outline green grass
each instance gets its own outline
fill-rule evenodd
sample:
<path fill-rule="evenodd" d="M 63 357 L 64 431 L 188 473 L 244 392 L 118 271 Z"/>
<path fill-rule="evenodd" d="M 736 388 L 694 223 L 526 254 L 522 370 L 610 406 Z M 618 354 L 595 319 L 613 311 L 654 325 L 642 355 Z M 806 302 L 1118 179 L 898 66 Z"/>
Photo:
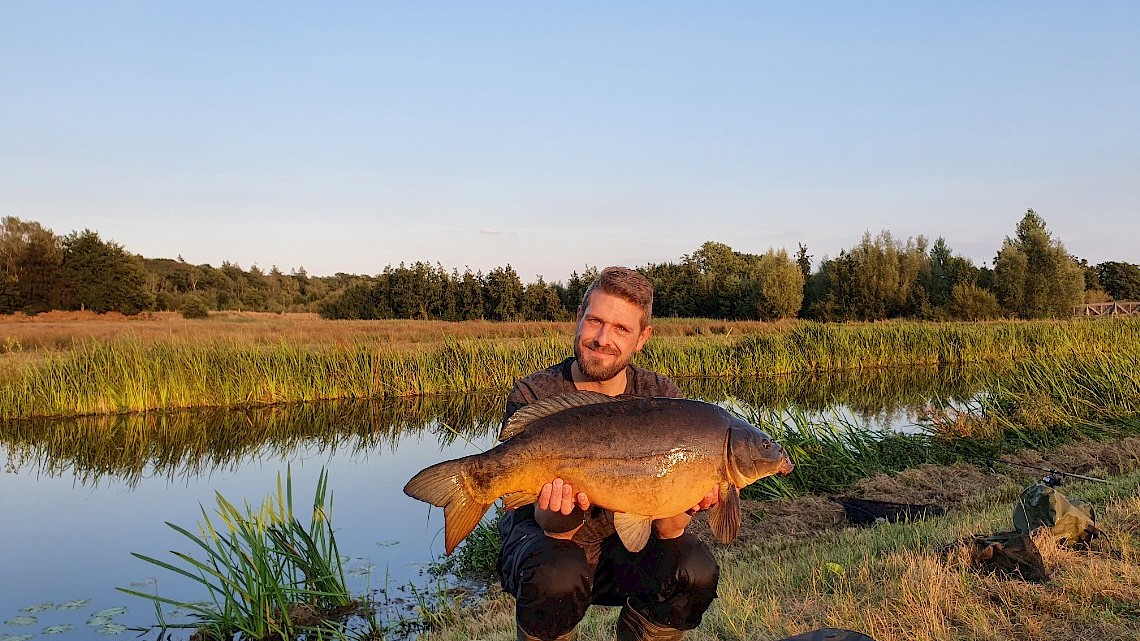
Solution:
<path fill-rule="evenodd" d="M 236 635 L 253 640 L 345 637 L 345 619 L 359 609 L 359 602 L 349 595 L 330 519 L 332 500 L 328 492 L 327 473 L 322 469 L 306 526 L 294 513 L 291 474 L 287 474 L 284 484 L 279 474 L 276 491 L 257 509 L 246 504 L 242 510 L 217 493 L 216 521 L 202 508 L 203 519 L 196 533 L 172 523 L 166 524 L 192 542 L 194 553 L 174 552 L 177 561 L 170 562 L 135 552 L 134 557 L 193 581 L 203 588 L 209 599 L 208 603 L 187 602 L 125 588 L 119 590 L 154 602 L 160 629 L 190 627 L 210 639 L 231 639 Z M 167 624 L 160 613 L 162 604 L 177 606 L 193 613 L 198 621 L 188 624 Z"/>
<path fill-rule="evenodd" d="M 417 347 L 388 348 L 372 343 L 327 345 L 296 342 L 261 343 L 185 338 L 143 341 L 124 337 L 105 342 L 88 341 L 64 352 L 50 353 L 0 370 L 0 419 L 98 414 L 206 406 L 222 407 L 347 398 L 387 398 L 506 390 L 513 380 L 561 360 L 570 353 L 569 338 L 543 336 L 510 340 L 446 338 Z M 637 363 L 678 378 L 738 379 L 809 372 L 818 374 L 899 366 L 995 363 L 1068 357 L 1094 358 L 1140 341 L 1140 319 L 1119 318 L 1060 322 L 940 323 L 900 322 L 852 325 L 797 323 L 789 328 L 745 335 L 665 336 L 653 339 L 637 359 Z"/>
<path fill-rule="evenodd" d="M 1140 625 L 1140 537 L 1140 473 L 1132 473 L 1103 484 L 1074 484 L 1065 488 L 1069 495 L 1085 498 L 1095 504 L 1106 535 L 1086 551 L 1063 548 L 1046 534 L 1035 537 L 1051 579 L 1038 585 L 975 572 L 957 542 L 961 537 L 1012 530 L 1011 506 L 1022 486 L 1008 481 L 994 490 L 973 497 L 955 511 L 943 517 L 864 528 L 845 528 L 796 537 L 775 536 L 716 549 L 721 575 L 717 598 L 697 629 L 686 634 L 689 641 L 740 640 L 770 641 L 825 626 L 858 630 L 880 641 L 1079 641 L 1087 639 L 1135 639 Z M 477 602 L 468 602 L 459 619 L 420 638 L 424 641 L 457 641 L 476 638 L 492 641 L 513 640 L 513 599 L 501 595 Z M 579 628 L 579 641 L 612 640 L 617 608 L 591 608 Z"/>

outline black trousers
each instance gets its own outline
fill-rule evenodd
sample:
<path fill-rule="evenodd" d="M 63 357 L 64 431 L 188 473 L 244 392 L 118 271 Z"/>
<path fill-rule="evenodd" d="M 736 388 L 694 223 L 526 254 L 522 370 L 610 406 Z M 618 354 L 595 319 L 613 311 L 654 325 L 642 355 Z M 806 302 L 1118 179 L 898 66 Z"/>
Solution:
<path fill-rule="evenodd" d="M 704 613 L 715 598 L 719 569 L 707 546 L 692 534 L 687 533 L 675 539 L 664 540 L 651 536 L 645 548 L 637 553 L 629 553 L 615 533 L 603 541 L 597 566 L 590 565 L 583 548 L 573 542 L 548 537 L 534 521 L 532 505 L 504 514 L 499 525 L 503 545 L 498 562 L 499 577 L 504 590 L 516 597 L 516 619 L 526 632 L 541 639 L 554 639 L 574 628 L 583 617 L 591 604 L 618 606 L 629 604 L 652 622 L 675 629 L 688 630 L 698 626 Z"/>

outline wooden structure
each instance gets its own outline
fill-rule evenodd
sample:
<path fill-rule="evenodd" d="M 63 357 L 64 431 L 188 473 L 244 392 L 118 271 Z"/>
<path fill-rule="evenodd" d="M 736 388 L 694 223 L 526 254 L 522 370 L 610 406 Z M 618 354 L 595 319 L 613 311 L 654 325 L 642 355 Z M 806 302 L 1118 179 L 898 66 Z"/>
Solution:
<path fill-rule="evenodd" d="M 1105 303 L 1089 304 L 1077 307 L 1076 314 L 1090 317 L 1120 315 L 1133 315 L 1140 314 L 1140 302 L 1107 302 Z"/>

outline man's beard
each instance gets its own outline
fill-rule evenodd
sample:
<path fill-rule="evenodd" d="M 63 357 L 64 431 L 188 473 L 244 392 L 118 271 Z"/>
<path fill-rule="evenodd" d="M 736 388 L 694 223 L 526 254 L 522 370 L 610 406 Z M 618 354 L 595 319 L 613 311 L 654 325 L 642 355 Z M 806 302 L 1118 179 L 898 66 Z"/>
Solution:
<path fill-rule="evenodd" d="M 609 366 L 605 365 L 592 354 L 584 358 L 582 345 L 579 341 L 575 341 L 574 348 L 574 353 L 578 366 L 579 371 L 590 381 L 603 381 L 611 379 L 627 367 L 629 363 L 628 359 L 620 359 Z"/>

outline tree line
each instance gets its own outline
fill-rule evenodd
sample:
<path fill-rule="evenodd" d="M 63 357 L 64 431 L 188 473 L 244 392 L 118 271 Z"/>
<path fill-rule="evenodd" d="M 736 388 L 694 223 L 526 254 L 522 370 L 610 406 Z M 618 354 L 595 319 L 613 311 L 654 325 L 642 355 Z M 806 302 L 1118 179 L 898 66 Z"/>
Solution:
<path fill-rule="evenodd" d="M 1093 265 L 1067 253 L 1061 241 L 1048 231 L 1044 219 L 1030 209 L 1002 245 L 989 268 L 955 254 L 942 237 L 931 243 L 922 236 L 901 241 L 888 232 L 865 233 L 859 243 L 813 265 L 813 257 L 801 243 L 793 256 L 782 248 L 755 255 L 736 251 L 726 244 L 710 241 L 675 262 L 639 266 L 655 286 L 656 315 L 741 320 L 773 320 L 796 317 L 825 321 L 864 321 L 898 318 L 977 320 L 1004 317 L 1027 318 L 1067 318 L 1080 303 L 1140 299 L 1140 265 L 1116 261 Z M 179 311 L 188 316 L 205 316 L 211 311 L 317 312 L 329 319 L 558 320 L 571 319 L 585 289 L 596 275 L 596 267 L 572 273 L 566 281 L 524 283 L 510 264 L 482 273 L 419 262 L 389 266 L 374 276 L 339 273 L 328 277 L 311 276 L 301 267 L 285 273 L 275 266 L 268 270 L 225 262 L 219 267 L 191 264 L 181 259 L 143 258 L 89 229 L 60 236 L 38 223 L 7 216 L 0 221 L 0 313 L 36 313 L 56 309 L 135 314 L 146 311 Z"/>

